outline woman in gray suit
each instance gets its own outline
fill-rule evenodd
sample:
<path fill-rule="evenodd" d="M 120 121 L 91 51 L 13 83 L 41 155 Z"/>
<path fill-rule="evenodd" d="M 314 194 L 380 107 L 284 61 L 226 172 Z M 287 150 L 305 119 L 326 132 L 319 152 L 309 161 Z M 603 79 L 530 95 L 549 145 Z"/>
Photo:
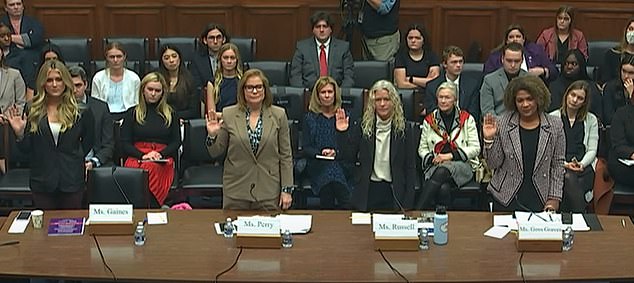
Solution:
<path fill-rule="evenodd" d="M 533 76 L 517 77 L 511 81 L 505 91 L 504 102 L 507 112 L 497 118 L 489 113 L 485 117 L 483 127 L 484 155 L 490 168 L 495 171 L 488 188 L 495 200 L 494 209 L 508 211 L 520 210 L 529 211 L 554 211 L 558 210 L 563 191 L 564 159 L 566 140 L 561 119 L 544 113 L 550 102 L 549 91 L 541 79 Z"/>
<path fill-rule="evenodd" d="M 224 163 L 223 184 L 223 209 L 254 209 L 275 210 L 279 207 L 286 210 L 290 207 L 292 200 L 293 185 L 292 156 L 288 122 L 284 108 L 272 105 L 273 98 L 269 86 L 268 80 L 262 71 L 257 69 L 252 69 L 244 73 L 238 84 L 237 104 L 224 108 L 220 116 L 212 107 L 207 114 L 207 147 L 211 156 L 216 157 L 226 154 Z"/>
<path fill-rule="evenodd" d="M 4 52 L 0 51 L 0 109 L 1 113 L 7 114 L 6 112 L 11 106 L 16 105 L 21 113 L 25 103 L 26 87 L 19 70 L 10 67 L 6 65 Z M 0 153 L 0 171 L 4 173 L 6 169 L 4 153 Z M 6 119 L 0 119 L 0 123 L 6 123 Z"/>

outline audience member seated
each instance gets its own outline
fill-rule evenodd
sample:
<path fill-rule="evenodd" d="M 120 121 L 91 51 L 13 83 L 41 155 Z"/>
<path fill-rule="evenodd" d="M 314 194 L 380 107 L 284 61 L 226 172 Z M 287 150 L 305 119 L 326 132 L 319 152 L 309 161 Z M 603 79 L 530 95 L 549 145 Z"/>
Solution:
<path fill-rule="evenodd" d="M 200 117 L 200 104 L 199 93 L 194 86 L 193 77 L 183 62 L 180 50 L 176 46 L 168 45 L 163 45 L 160 52 L 159 68 L 158 71 L 166 80 L 169 86 L 166 90 L 167 101 L 174 111 L 176 116 L 181 121 Z"/>
<path fill-rule="evenodd" d="M 477 126 L 473 117 L 466 111 L 460 109 L 456 102 L 458 96 L 455 83 L 447 81 L 440 84 L 436 94 L 438 108 L 426 116 L 422 128 L 418 149 L 418 153 L 422 160 L 424 181 L 421 194 L 417 200 L 416 209 L 430 210 L 439 205 L 450 207 L 452 203 L 451 193 L 466 184 L 473 180 L 474 170 L 479 164 L 480 145 Z"/>
<path fill-rule="evenodd" d="M 631 103 L 631 98 L 634 91 L 634 54 L 625 54 L 621 60 L 619 77 L 613 79 L 606 84 L 603 90 L 603 104 L 604 108 L 603 112 L 604 114 L 603 125 L 610 125 L 612 121 L 612 117 L 618 108 Z"/>
<path fill-rule="evenodd" d="M 409 27 L 404 40 L 405 41 L 395 58 L 394 75 L 394 80 L 398 88 L 404 88 L 409 89 L 418 88 L 422 89 L 426 87 L 427 83 L 438 77 L 440 73 L 440 61 L 437 55 L 431 51 L 431 39 L 422 25 L 415 24 Z"/>
<path fill-rule="evenodd" d="M 48 60 L 40 69 L 36 82 L 38 95 L 33 102 L 27 115 L 23 115 L 22 110 L 15 106 L 11 107 L 8 112 L 8 120 L 16 136 L 18 147 L 24 152 L 28 152 L 30 160 L 37 161 L 30 163 L 30 171 L 29 182 L 35 207 L 46 210 L 65 209 L 77 209 L 81 208 L 85 182 L 84 158 L 93 145 L 94 133 L 94 124 L 91 111 L 81 111 L 73 95 L 73 86 L 70 74 L 62 62 L 55 60 Z"/>
<path fill-rule="evenodd" d="M 542 81 L 534 76 L 524 76 L 512 80 L 508 85 L 504 99 L 504 103 L 508 111 L 498 118 L 489 113 L 485 115 L 483 126 L 484 156 L 490 169 L 494 172 L 487 189 L 493 195 L 495 211 L 554 211 L 558 210 L 562 198 L 564 169 L 564 158 L 566 142 L 561 119 L 544 113 L 545 108 L 550 104 L 548 90 Z"/>
<path fill-rule="evenodd" d="M 213 82 L 218 64 L 218 52 L 223 44 L 230 42 L 230 37 L 227 31 L 221 24 L 209 23 L 201 34 L 199 40 L 203 44 L 197 47 L 199 51 L 193 58 L 190 66 L 190 70 L 194 79 L 195 87 L 201 89 L 207 85 L 207 82 Z"/>
<path fill-rule="evenodd" d="M 176 115 L 167 101 L 164 91 L 168 89 L 167 83 L 161 74 L 157 72 L 153 72 L 146 75 L 141 82 L 141 89 L 138 94 L 139 103 L 133 108 L 126 112 L 121 131 L 121 139 L 123 151 L 126 156 L 125 167 L 142 168 L 149 172 L 149 188 L 159 205 L 163 206 L 174 177 L 174 163 L 180 143 L 180 131 Z"/>
<path fill-rule="evenodd" d="M 562 101 L 566 90 L 573 82 L 580 80 L 587 82 L 589 88 L 588 101 L 592 101 L 589 105 L 589 111 L 593 113 L 601 120 L 603 120 L 603 99 L 600 91 L 594 82 L 590 78 L 587 73 L 586 66 L 586 60 L 582 53 L 577 49 L 574 49 L 566 51 L 564 60 L 561 66 L 560 74 L 558 78 L 550 83 L 549 88 L 551 95 L 551 103 L 547 110 L 549 113 L 565 105 Z"/>
<path fill-rule="evenodd" d="M 51 43 L 46 43 L 41 50 L 40 55 L 38 62 L 38 66 L 41 66 L 45 61 L 54 59 L 59 61 L 63 63 L 65 63 L 65 61 L 61 52 L 60 48 L 56 45 Z"/>
<path fill-rule="evenodd" d="M 273 95 L 270 89 L 268 80 L 262 71 L 258 69 L 251 69 L 245 72 L 238 85 L 237 104 L 224 108 L 221 117 L 212 107 L 207 114 L 207 126 L 208 136 L 206 142 L 210 155 L 215 158 L 225 154 L 223 181 L 223 209 L 258 210 L 269 210 L 288 209 L 292 203 L 293 183 L 293 162 L 288 121 L 284 108 L 272 105 Z"/>
<path fill-rule="evenodd" d="M 330 77 L 320 77 L 316 82 L 311 95 L 309 106 L 309 111 L 305 116 L 303 124 L 303 149 L 308 161 L 306 171 L 310 178 L 311 188 L 314 194 L 320 196 L 320 208 L 325 209 L 345 208 L 349 205 L 351 186 L 347 180 L 351 180 L 350 172 L 352 165 L 344 160 L 337 154 L 342 146 L 338 146 L 336 138 L 335 115 L 342 103 L 341 90 L 334 79 Z"/>
<path fill-rule="evenodd" d="M 243 66 L 238 47 L 232 43 L 225 43 L 220 49 L 218 53 L 217 63 L 220 69 L 215 72 L 213 83 L 207 82 L 205 103 L 207 111 L 213 108 L 217 111 L 221 111 L 228 106 L 235 105 L 237 102 L 238 85 L 240 80 L 243 75 Z"/>
<path fill-rule="evenodd" d="M 574 28 L 574 24 L 575 12 L 573 7 L 564 5 L 557 9 L 555 26 L 550 27 L 542 30 L 536 41 L 537 44 L 542 46 L 551 61 L 562 65 L 567 57 L 564 54 L 569 50 L 578 49 L 583 55 L 586 60 L 588 59 L 588 45 L 585 37 L 582 31 Z"/>
<path fill-rule="evenodd" d="M 21 111 L 23 110 L 26 102 L 25 97 L 26 89 L 25 84 L 21 76 L 19 71 L 6 65 L 6 60 L 4 54 L 0 50 L 0 85 L 2 86 L 0 89 L 0 113 L 6 113 L 11 108 L 15 106 Z M 5 158 L 7 157 L 2 155 L 3 151 L 0 151 L 0 172 L 4 173 L 6 169 Z M 5 124 L 6 120 L 0 118 L 0 123 Z"/>
<path fill-rule="evenodd" d="M 619 71 L 619 65 L 623 56 L 626 55 L 634 56 L 634 16 L 629 19 L 629 20 L 623 31 L 623 35 L 620 41 L 619 45 L 606 51 L 603 61 L 603 65 L 600 65 L 598 81 L 600 84 L 604 84 L 614 79 L 618 78 Z"/>
<path fill-rule="evenodd" d="M 444 71 L 439 77 L 428 83 L 425 92 L 423 101 L 427 114 L 437 109 L 437 100 L 436 95 L 438 87 L 444 82 L 453 82 L 457 90 L 456 104 L 460 109 L 468 112 L 478 124 L 480 119 L 480 82 L 474 78 L 462 74 L 464 62 L 464 53 L 458 46 L 448 46 L 443 50 L 442 57 L 442 63 Z"/>
<path fill-rule="evenodd" d="M 314 36 L 297 42 L 295 52 L 291 62 L 290 81 L 290 85 L 294 87 L 307 88 L 312 88 L 319 77 L 328 76 L 333 77 L 339 86 L 343 87 L 351 87 L 354 85 L 353 76 L 353 58 L 349 49 L 349 43 L 345 41 L 337 39 L 331 36 L 333 31 L 333 21 L 329 13 L 319 11 L 311 16 L 310 21 L 312 27 L 312 31 Z"/>
<path fill-rule="evenodd" d="M 503 46 L 512 42 L 519 43 L 523 48 L 523 59 L 520 68 L 532 75 L 540 77 L 546 82 L 557 77 L 558 75 L 555 65 L 551 62 L 542 47 L 527 40 L 525 30 L 520 25 L 510 25 L 504 35 L 504 40 L 501 45 L 494 49 L 485 63 L 483 73 L 488 74 L 498 69 L 502 64 L 501 58 Z"/>
<path fill-rule="evenodd" d="M 500 117 L 507 109 L 504 102 L 505 91 L 510 81 L 515 78 L 527 75 L 527 72 L 520 67 L 523 63 L 523 48 L 519 43 L 511 42 L 503 47 L 501 60 L 502 66 L 495 71 L 485 76 L 480 91 L 480 109 L 483 116 L 489 113 Z"/>
<path fill-rule="evenodd" d="M 5 65 L 14 69 L 18 70 L 26 86 L 25 93 L 32 97 L 35 86 L 35 69 L 34 65 L 30 59 L 26 57 L 24 53 L 16 51 L 17 47 L 11 44 L 11 31 L 8 26 L 1 22 L 0 23 L 0 48 L 3 52 Z"/>
<path fill-rule="evenodd" d="M 560 109 L 549 114 L 561 118 L 566 139 L 565 161 L 563 165 L 565 169 L 564 182 L 563 198 L 561 206 L 561 211 L 571 211 L 575 213 L 580 213 L 585 212 L 586 204 L 592 199 L 585 196 L 592 195 L 591 191 L 593 186 L 594 176 L 594 171 L 592 166 L 596 159 L 598 142 L 598 121 L 596 116 L 588 111 L 592 99 L 590 95 L 590 86 L 586 81 L 580 80 L 572 83 L 565 92 L 564 101 L 561 105 Z"/>
<path fill-rule="evenodd" d="M 610 132 L 611 146 L 608 159 L 608 168 L 610 175 L 616 183 L 632 188 L 634 188 L 634 167 L 624 164 L 624 162 L 634 162 L 634 122 L 634 105 L 630 103 L 618 109 L 614 115 Z"/>
<path fill-rule="evenodd" d="M 400 206 L 407 209 L 412 207 L 414 202 L 414 188 L 416 181 L 416 157 L 412 152 L 418 138 L 406 123 L 399 94 L 393 84 L 388 81 L 380 80 L 375 83 L 369 91 L 368 102 L 361 121 L 356 122 L 351 125 L 348 117 L 342 108 L 338 109 L 336 115 L 337 143 L 340 148 L 339 154 L 346 162 L 359 163 L 356 173 L 351 199 L 353 209 L 365 211 L 388 210 L 400 210 Z"/>
<path fill-rule="evenodd" d="M 113 127 L 113 122 L 106 103 L 96 99 L 86 94 L 87 82 L 87 76 L 85 70 L 79 66 L 70 66 L 69 70 L 74 88 L 74 95 L 80 109 L 89 109 L 92 113 L 94 120 L 94 144 L 92 148 L 85 157 L 85 168 L 88 170 L 99 167 L 112 165 L 112 160 L 114 152 Z"/>
<path fill-rule="evenodd" d="M 107 67 L 94 75 L 92 83 L 91 96 L 107 103 L 111 114 L 114 120 L 119 120 L 125 116 L 125 112 L 135 106 L 139 103 L 139 87 L 140 81 L 139 77 L 135 72 L 125 68 L 126 53 L 121 43 L 115 42 L 111 42 L 105 48 L 104 54 L 107 62 Z"/>
<path fill-rule="evenodd" d="M 4 9 L 6 13 L 0 20 L 0 21 L 10 28 L 11 32 L 11 41 L 13 46 L 17 47 L 16 51 L 20 53 L 24 53 L 27 59 L 32 65 L 35 61 L 44 42 L 44 30 L 43 26 L 36 18 L 24 15 L 24 5 L 22 0 L 4 0 L 5 5 Z"/>

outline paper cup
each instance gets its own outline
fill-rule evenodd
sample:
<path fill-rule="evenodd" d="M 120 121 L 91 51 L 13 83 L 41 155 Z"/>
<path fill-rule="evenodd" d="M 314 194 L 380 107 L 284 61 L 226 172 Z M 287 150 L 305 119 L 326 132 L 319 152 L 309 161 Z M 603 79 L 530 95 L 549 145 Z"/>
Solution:
<path fill-rule="evenodd" d="M 41 229 L 43 226 L 43 216 L 44 212 L 41 210 L 33 210 L 31 214 L 32 224 L 33 222 L 33 227 L 36 229 Z"/>

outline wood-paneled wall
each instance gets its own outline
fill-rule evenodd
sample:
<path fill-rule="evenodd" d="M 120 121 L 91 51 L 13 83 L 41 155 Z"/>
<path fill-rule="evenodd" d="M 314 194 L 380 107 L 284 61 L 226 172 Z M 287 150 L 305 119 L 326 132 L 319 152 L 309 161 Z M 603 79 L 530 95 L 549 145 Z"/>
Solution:
<path fill-rule="evenodd" d="M 208 22 L 216 22 L 225 25 L 232 35 L 257 37 L 257 60 L 291 60 L 296 41 L 311 35 L 311 27 L 308 21 L 309 15 L 318 10 L 330 11 L 341 24 L 338 0 L 122 0 L 25 0 L 26 13 L 37 17 L 45 25 L 47 37 L 68 36 L 88 36 L 94 39 L 93 56 L 101 57 L 101 38 L 109 36 L 145 36 L 151 39 L 158 36 L 197 36 Z M 588 40 L 620 40 L 627 20 L 634 15 L 634 7 L 631 0 L 604 1 L 600 0 L 574 0 L 565 2 L 542 0 L 486 0 L 478 1 L 450 0 L 402 0 L 400 11 L 400 25 L 403 29 L 413 23 L 422 23 L 428 28 L 434 52 L 438 52 L 445 46 L 451 44 L 459 46 L 466 51 L 473 42 L 477 42 L 482 48 L 481 58 L 485 58 L 490 50 L 501 42 L 503 32 L 509 24 L 516 23 L 524 26 L 530 38 L 534 39 L 542 28 L 554 24 L 556 9 L 564 3 L 577 7 L 575 25 L 585 33 Z M 353 44 L 355 57 L 359 58 L 358 29 Z M 340 24 L 335 28 L 335 35 L 339 34 Z"/>

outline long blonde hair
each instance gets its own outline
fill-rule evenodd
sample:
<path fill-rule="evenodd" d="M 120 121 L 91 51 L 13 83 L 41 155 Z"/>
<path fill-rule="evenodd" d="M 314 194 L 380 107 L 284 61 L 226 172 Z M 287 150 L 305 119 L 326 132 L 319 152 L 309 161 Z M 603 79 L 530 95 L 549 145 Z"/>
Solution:
<path fill-rule="evenodd" d="M 36 84 L 37 93 L 31 106 L 28 117 L 28 121 L 30 124 L 29 132 L 34 133 L 38 132 L 38 123 L 47 115 L 46 104 L 48 98 L 48 94 L 45 90 L 45 86 L 50 72 L 58 72 L 62 78 L 65 88 L 61 96 L 61 100 L 57 107 L 57 119 L 61 124 L 61 133 L 72 127 L 75 122 L 79 117 L 79 108 L 73 93 L 74 86 L 72 82 L 71 76 L 68 70 L 64 64 L 57 60 L 48 60 L 42 64 L 37 77 Z"/>
<path fill-rule="evenodd" d="M 135 108 L 135 119 L 138 124 L 144 125 L 147 112 L 147 103 L 145 102 L 144 91 L 146 85 L 151 82 L 160 82 L 162 89 L 162 94 L 157 107 L 156 108 L 159 115 L 164 119 L 166 127 L 170 127 L 172 120 L 172 110 L 171 106 L 167 102 L 167 97 L 166 93 L 168 89 L 166 81 L 164 77 L 160 73 L 156 72 L 151 72 L 143 77 L 139 91 L 139 102 Z"/>
<path fill-rule="evenodd" d="M 369 91 L 369 96 L 363 116 L 361 126 L 363 136 L 367 138 L 371 137 L 374 133 L 376 120 L 375 105 L 374 99 L 375 101 L 376 92 L 380 90 L 386 90 L 393 107 L 391 117 L 392 129 L 396 130 L 396 134 L 400 136 L 404 136 L 405 126 L 405 120 L 400 97 L 398 92 L 392 83 L 386 80 L 379 80 L 373 85 Z"/>
<path fill-rule="evenodd" d="M 219 102 L 220 94 L 220 86 L 222 82 L 223 78 L 222 68 L 222 54 L 227 51 L 230 50 L 234 51 L 236 58 L 236 76 L 239 81 L 242 78 L 243 74 L 242 62 L 238 48 L 235 44 L 231 43 L 225 43 L 219 48 L 217 59 L 216 57 L 218 67 L 214 75 L 214 100 L 215 98 L 214 104 L 217 104 Z"/>

